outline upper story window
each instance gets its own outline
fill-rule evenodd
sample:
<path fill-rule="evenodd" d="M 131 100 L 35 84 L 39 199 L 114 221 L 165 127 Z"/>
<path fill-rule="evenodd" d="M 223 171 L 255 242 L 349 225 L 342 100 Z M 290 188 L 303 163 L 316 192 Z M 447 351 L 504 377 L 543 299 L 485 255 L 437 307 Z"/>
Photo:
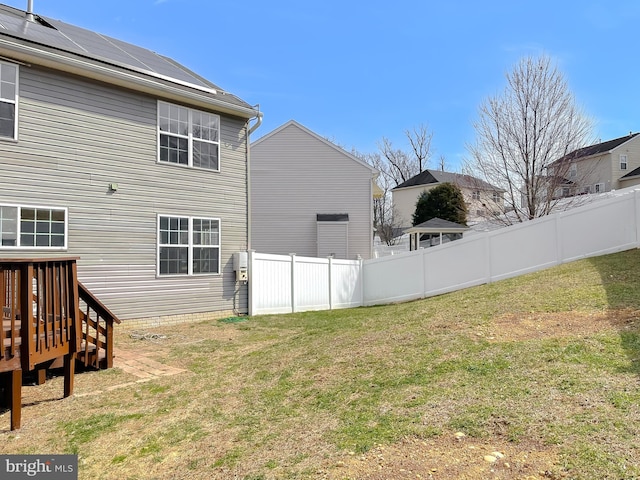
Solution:
<path fill-rule="evenodd" d="M 480 200 L 480 192 L 479 190 L 476 190 L 472 191 L 472 200 Z"/>
<path fill-rule="evenodd" d="M 158 102 L 158 109 L 159 161 L 192 167 L 219 171 L 220 141 L 220 117 L 217 115 L 185 107 L 164 102 Z"/>
<path fill-rule="evenodd" d="M 497 203 L 500 203 L 502 200 L 502 196 L 500 192 L 494 192 L 496 191 L 492 192 L 492 200 Z"/>
<path fill-rule="evenodd" d="M 620 169 L 622 170 L 626 170 L 627 168 L 627 155 L 620 154 L 622 155 L 619 156 L 620 164 Z"/>
<path fill-rule="evenodd" d="M 575 178 L 577 175 L 577 167 L 575 163 L 572 163 L 569 168 L 569 178 Z"/>
<path fill-rule="evenodd" d="M 158 216 L 158 275 L 181 275 L 214 274 L 220 273 L 220 220 L 211 218 L 197 218 L 182 216 Z"/>
<path fill-rule="evenodd" d="M 17 65 L 0 61 L 0 138 L 17 139 L 17 117 L 16 113 L 17 103 L 17 95 L 18 69 Z"/>
<path fill-rule="evenodd" d="M 59 249 L 65 249 L 67 245 L 67 210 L 26 206 L 0 205 L 0 248 Z"/>

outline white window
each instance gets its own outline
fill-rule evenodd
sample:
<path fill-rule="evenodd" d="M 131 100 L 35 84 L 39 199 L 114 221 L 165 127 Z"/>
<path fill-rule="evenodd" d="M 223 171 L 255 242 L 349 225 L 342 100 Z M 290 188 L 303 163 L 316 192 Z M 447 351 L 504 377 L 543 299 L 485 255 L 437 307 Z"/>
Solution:
<path fill-rule="evenodd" d="M 0 205 L 0 248 L 56 249 L 67 249 L 67 210 L 28 206 L 8 205 Z"/>
<path fill-rule="evenodd" d="M 220 273 L 220 220 L 213 218 L 197 218 L 182 216 L 158 216 L 158 275 L 183 275 L 216 274 Z"/>
<path fill-rule="evenodd" d="M 0 61 L 0 137 L 17 140 L 17 98 L 18 90 L 17 86 L 18 78 L 18 69 L 17 65 Z"/>
<path fill-rule="evenodd" d="M 594 192 L 597 193 L 602 193 L 605 191 L 604 187 L 604 183 L 598 183 L 594 185 Z"/>
<path fill-rule="evenodd" d="M 496 191 L 492 192 L 492 200 L 497 203 L 500 203 L 502 200 L 502 195 L 498 192 L 494 192 Z"/>
<path fill-rule="evenodd" d="M 480 191 L 476 190 L 472 191 L 472 200 L 480 200 Z"/>
<path fill-rule="evenodd" d="M 621 154 L 619 158 L 620 160 L 620 169 L 622 170 L 626 170 L 627 168 L 627 155 L 623 155 Z"/>
<path fill-rule="evenodd" d="M 220 169 L 219 161 L 220 147 L 219 141 L 220 119 L 218 115 L 164 102 L 158 102 L 158 158 L 159 162 L 174 164 L 217 171 Z"/>
<path fill-rule="evenodd" d="M 575 178 L 577 175 L 577 167 L 575 163 L 572 163 L 569 168 L 569 178 Z"/>

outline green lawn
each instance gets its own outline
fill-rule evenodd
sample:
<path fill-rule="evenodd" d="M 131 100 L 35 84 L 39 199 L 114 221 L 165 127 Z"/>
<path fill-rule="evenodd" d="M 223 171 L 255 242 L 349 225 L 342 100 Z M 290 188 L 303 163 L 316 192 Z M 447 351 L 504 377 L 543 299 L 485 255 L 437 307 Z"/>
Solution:
<path fill-rule="evenodd" d="M 335 463 L 344 456 L 362 459 L 381 446 L 390 447 L 408 439 L 418 440 L 429 447 L 462 431 L 471 442 L 499 444 L 515 451 L 548 452 L 547 478 L 606 479 L 640 479 L 640 250 L 579 261 L 533 274 L 415 302 L 346 310 L 254 317 L 237 323 L 213 321 L 152 330 L 167 337 L 153 341 L 130 339 L 126 330 L 119 331 L 118 347 L 139 350 L 164 363 L 187 369 L 187 373 L 111 390 L 105 388 L 132 380 L 118 369 L 79 375 L 74 399 L 35 401 L 24 406 L 22 431 L 0 433 L 6 453 L 79 453 L 81 478 L 204 478 L 359 478 Z M 59 378 L 26 394 L 59 397 Z M 437 478 L 458 478 L 440 465 Z M 503 478 L 522 478 L 503 470 Z"/>

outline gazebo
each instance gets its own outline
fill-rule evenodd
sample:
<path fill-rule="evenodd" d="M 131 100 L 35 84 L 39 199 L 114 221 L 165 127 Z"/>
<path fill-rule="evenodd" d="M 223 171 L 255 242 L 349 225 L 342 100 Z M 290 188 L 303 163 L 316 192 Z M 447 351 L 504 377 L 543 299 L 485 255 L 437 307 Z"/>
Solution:
<path fill-rule="evenodd" d="M 403 232 L 409 234 L 409 244 L 410 250 L 416 250 L 420 248 L 420 240 L 423 235 L 427 235 L 429 240 L 429 246 L 442 244 L 445 237 L 450 241 L 460 239 L 469 227 L 450 221 L 436 217 L 407 229 Z M 437 243 L 432 242 L 437 239 Z"/>

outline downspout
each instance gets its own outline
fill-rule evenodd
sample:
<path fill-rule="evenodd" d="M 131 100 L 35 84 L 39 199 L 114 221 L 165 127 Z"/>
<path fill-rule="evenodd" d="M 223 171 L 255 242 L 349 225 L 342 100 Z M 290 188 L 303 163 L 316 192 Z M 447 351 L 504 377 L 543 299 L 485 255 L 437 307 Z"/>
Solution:
<path fill-rule="evenodd" d="M 247 311 L 250 316 L 252 313 L 252 290 L 253 286 L 252 279 L 252 273 L 253 255 L 251 249 L 251 200 L 250 177 L 250 142 L 250 135 L 262 124 L 263 116 L 259 109 L 259 104 L 255 105 L 256 113 L 256 122 L 247 130 L 246 147 L 247 157 L 246 178 L 247 214 L 246 212 L 247 224 L 247 253 L 250 259 L 248 272 L 249 276 L 247 296 Z"/>
<path fill-rule="evenodd" d="M 250 152 L 250 135 L 261 125 L 263 118 L 263 113 L 259 109 L 259 104 L 255 106 L 257 111 L 256 116 L 256 121 L 249 129 L 247 133 L 247 183 L 246 187 L 247 189 L 246 193 L 247 197 L 247 250 L 251 250 L 251 211 L 252 203 L 251 205 L 250 175 L 250 161 L 251 157 Z"/>
<path fill-rule="evenodd" d="M 256 105 L 257 110 L 256 119 L 256 123 L 252 126 L 248 132 L 248 136 L 249 135 L 255 131 L 261 124 L 263 119 L 263 113 L 259 111 L 259 104 Z"/>
<path fill-rule="evenodd" d="M 28 0 L 26 16 L 26 20 L 30 22 L 34 22 L 35 20 L 33 12 L 33 0 Z"/>

